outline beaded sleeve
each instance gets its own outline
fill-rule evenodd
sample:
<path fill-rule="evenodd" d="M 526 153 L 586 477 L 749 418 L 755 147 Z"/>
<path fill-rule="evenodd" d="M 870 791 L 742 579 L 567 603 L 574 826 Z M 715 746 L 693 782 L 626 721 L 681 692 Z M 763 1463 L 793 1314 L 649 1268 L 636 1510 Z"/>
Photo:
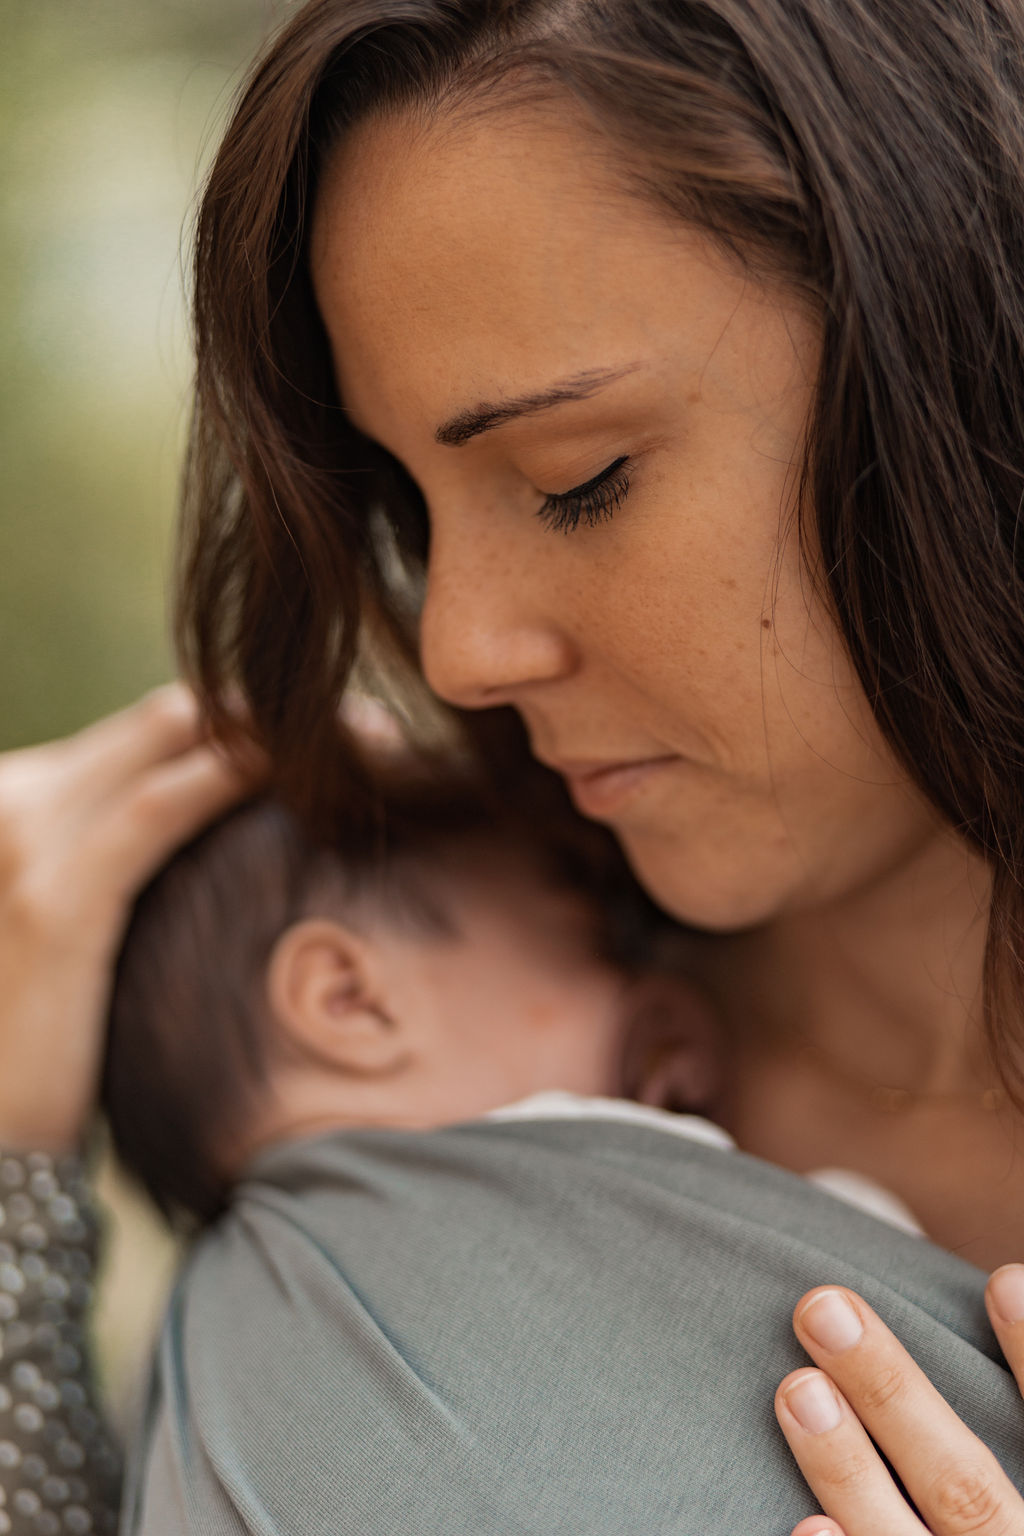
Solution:
<path fill-rule="evenodd" d="M 0 1151 L 0 1536 L 105 1536 L 116 1531 L 121 1471 L 119 1453 L 105 1425 L 93 1384 L 87 1328 L 98 1247 L 98 1223 L 80 1157 Z"/>

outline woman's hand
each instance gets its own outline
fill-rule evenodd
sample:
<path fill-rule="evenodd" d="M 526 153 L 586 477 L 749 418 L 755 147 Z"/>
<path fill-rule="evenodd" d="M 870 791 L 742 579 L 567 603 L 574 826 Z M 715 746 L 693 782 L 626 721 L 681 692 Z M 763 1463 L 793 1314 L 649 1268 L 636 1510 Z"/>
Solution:
<path fill-rule="evenodd" d="M 802 1345 L 822 1368 L 793 1371 L 781 1384 L 776 1397 L 777 1418 L 805 1477 L 826 1514 L 800 1522 L 792 1536 L 1024 1536 L 1024 1501 L 993 1455 L 961 1421 L 885 1325 L 858 1295 L 838 1287 L 822 1287 L 806 1294 L 797 1305 L 793 1324 Z M 991 1276 L 985 1298 L 991 1322 L 1020 1388 L 1024 1391 L 1024 1265 L 1006 1265 Z M 872 1443 L 872 1438 L 889 1459 L 921 1514 L 919 1519 L 902 1496 Z"/>
<path fill-rule="evenodd" d="M 244 792 L 244 779 L 206 742 L 193 695 L 182 685 L 171 685 L 65 740 L 0 755 L 0 1143 L 65 1150 L 85 1128 L 95 1093 L 112 965 L 132 897 L 170 852 Z"/>

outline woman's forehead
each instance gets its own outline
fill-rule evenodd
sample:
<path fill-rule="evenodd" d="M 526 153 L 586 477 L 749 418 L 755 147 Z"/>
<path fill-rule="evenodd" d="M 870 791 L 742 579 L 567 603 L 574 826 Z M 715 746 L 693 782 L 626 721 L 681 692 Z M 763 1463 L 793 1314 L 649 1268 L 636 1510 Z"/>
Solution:
<path fill-rule="evenodd" d="M 545 390 L 557 381 L 651 366 L 680 340 L 707 354 L 722 326 L 718 311 L 737 303 L 746 280 L 739 270 L 729 270 L 700 233 L 627 195 L 574 120 L 554 124 L 550 115 L 493 113 L 456 129 L 442 124 L 435 133 L 396 117 L 361 125 L 339 149 L 324 179 L 314 221 L 312 268 L 317 297 L 333 347 L 342 397 L 373 436 L 385 417 L 431 401 L 433 429 L 481 400 Z"/>

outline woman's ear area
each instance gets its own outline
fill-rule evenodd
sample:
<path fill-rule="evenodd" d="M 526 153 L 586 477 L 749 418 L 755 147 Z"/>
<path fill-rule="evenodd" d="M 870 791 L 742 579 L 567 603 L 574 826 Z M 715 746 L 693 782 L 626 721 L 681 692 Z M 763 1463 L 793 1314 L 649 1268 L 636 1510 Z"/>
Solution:
<path fill-rule="evenodd" d="M 311 917 L 289 926 L 275 943 L 267 970 L 267 999 L 274 1024 L 287 1048 L 328 1067 L 356 1076 L 387 1076 L 404 1068 L 410 1058 L 410 1042 L 403 1024 L 390 1013 L 385 996 L 374 980 L 374 944 L 335 920 Z"/>

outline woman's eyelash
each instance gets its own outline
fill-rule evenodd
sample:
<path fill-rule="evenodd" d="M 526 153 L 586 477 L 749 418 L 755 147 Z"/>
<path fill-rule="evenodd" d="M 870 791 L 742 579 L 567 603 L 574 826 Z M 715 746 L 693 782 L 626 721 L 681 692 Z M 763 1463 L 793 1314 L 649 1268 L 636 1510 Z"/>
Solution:
<path fill-rule="evenodd" d="M 629 489 L 628 456 L 622 456 L 590 480 L 561 495 L 549 495 L 536 514 L 549 530 L 569 534 L 583 522 L 585 526 L 591 527 L 612 516 L 625 499 Z"/>

